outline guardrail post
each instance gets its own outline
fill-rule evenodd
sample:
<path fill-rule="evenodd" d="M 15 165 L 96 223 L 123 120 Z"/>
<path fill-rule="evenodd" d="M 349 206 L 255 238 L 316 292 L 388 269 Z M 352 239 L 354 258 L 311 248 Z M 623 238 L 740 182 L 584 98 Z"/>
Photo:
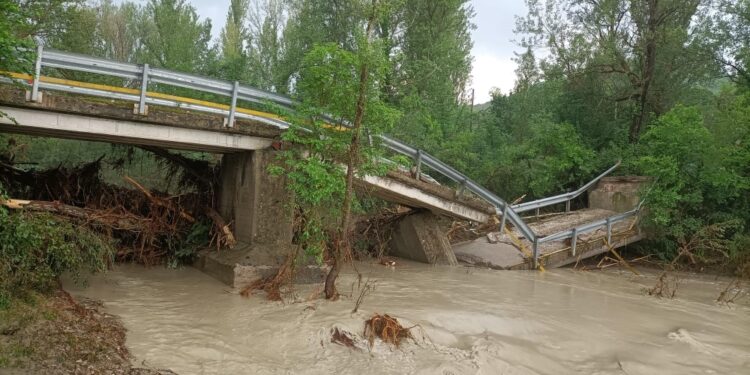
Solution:
<path fill-rule="evenodd" d="M 540 215 L 540 208 L 536 208 L 535 212 L 536 220 L 538 220 Z"/>
<path fill-rule="evenodd" d="M 466 178 L 463 178 L 460 184 L 460 187 L 458 191 L 458 197 L 462 197 L 466 188 L 466 182 L 467 182 Z"/>
<path fill-rule="evenodd" d="M 565 206 L 565 211 L 566 213 L 570 212 L 571 206 L 571 201 L 569 200 L 567 200 Z"/>
<path fill-rule="evenodd" d="M 35 64 L 34 72 L 34 76 L 33 80 L 31 93 L 30 97 L 30 101 L 37 102 L 41 102 L 39 95 L 39 85 L 41 73 L 43 51 L 43 47 L 40 43 L 37 48 L 37 56 Z"/>
<path fill-rule="evenodd" d="M 611 245 L 612 226 L 611 219 L 612 218 L 608 217 L 606 219 L 606 231 L 607 245 Z"/>
<path fill-rule="evenodd" d="M 149 64 L 144 64 L 143 67 L 141 85 L 141 90 L 139 102 L 138 107 L 138 114 L 143 115 L 147 115 L 147 111 L 146 98 L 148 82 L 149 68 Z"/>
<path fill-rule="evenodd" d="M 504 233 L 506 222 L 508 206 L 508 204 L 506 203 L 503 208 L 502 216 L 501 221 L 500 230 L 500 234 L 501 236 L 505 234 Z"/>
<path fill-rule="evenodd" d="M 238 93 L 239 85 L 239 81 L 234 82 L 230 111 L 227 126 L 231 128 L 234 127 L 235 114 L 236 110 L 236 105 Z"/>
<path fill-rule="evenodd" d="M 578 233 L 577 232 L 577 228 L 573 228 L 572 233 L 571 244 L 572 256 L 576 256 L 577 238 Z"/>
<path fill-rule="evenodd" d="M 415 177 L 418 182 L 421 178 L 421 172 L 422 156 L 422 152 L 419 148 L 417 151 L 415 165 Z"/>
<path fill-rule="evenodd" d="M 533 243 L 532 253 L 533 261 L 533 268 L 536 269 L 538 268 L 538 251 L 539 251 L 538 247 L 539 243 L 538 242 L 538 238 L 535 237 Z"/>

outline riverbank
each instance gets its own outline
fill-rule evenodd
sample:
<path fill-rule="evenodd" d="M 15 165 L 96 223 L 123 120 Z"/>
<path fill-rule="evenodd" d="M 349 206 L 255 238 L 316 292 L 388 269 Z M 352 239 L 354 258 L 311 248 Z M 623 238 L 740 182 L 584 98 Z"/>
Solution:
<path fill-rule="evenodd" d="M 132 358 L 125 344 L 126 331 L 119 318 L 101 311 L 101 304 L 94 300 L 86 299 L 74 300 L 67 292 L 58 291 L 49 295 L 31 294 L 22 300 L 15 299 L 5 308 L 0 310 L 0 374 L 92 374 L 157 375 L 173 374 L 169 371 L 133 367 Z"/>
<path fill-rule="evenodd" d="M 105 276 L 96 276 L 86 288 L 65 284 L 74 296 L 103 300 L 104 311 L 121 317 L 128 334 L 127 345 L 137 362 L 173 369 L 179 373 L 221 374 L 226 373 L 295 373 L 432 374 L 436 373 L 471 374 L 509 373 L 532 374 L 606 373 L 742 373 L 750 363 L 750 350 L 746 338 L 750 336 L 750 303 L 746 298 L 728 306 L 715 301 L 731 279 L 683 274 L 676 299 L 650 297 L 643 290 L 653 286 L 659 273 L 642 270 L 643 276 L 635 276 L 624 270 L 582 272 L 569 269 L 550 270 L 545 273 L 438 267 L 401 261 L 394 268 L 368 263 L 357 263 L 364 282 L 369 279 L 374 287 L 355 314 L 351 312 L 359 295 L 357 275 L 350 269 L 345 271 L 339 284 L 340 292 L 352 295 L 333 302 L 309 298 L 320 286 L 296 286 L 294 296 L 283 302 L 267 302 L 262 294 L 245 299 L 215 280 L 191 268 L 174 270 L 121 265 Z M 417 340 L 394 349 L 377 342 L 370 350 L 362 334 L 363 322 L 375 313 L 387 313 L 413 329 Z M 331 343 L 331 331 L 335 327 L 351 333 L 358 350 Z"/>

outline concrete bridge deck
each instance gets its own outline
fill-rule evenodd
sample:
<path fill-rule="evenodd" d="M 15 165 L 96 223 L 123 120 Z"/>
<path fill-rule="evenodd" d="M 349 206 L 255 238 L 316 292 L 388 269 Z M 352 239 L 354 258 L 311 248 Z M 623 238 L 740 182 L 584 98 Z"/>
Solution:
<path fill-rule="evenodd" d="M 616 249 L 638 241 L 643 237 L 636 224 L 637 217 L 613 224 L 609 247 L 606 242 L 606 229 L 602 228 L 591 232 L 578 235 L 575 253 L 573 252 L 571 239 L 558 240 L 539 244 L 540 264 L 547 268 L 554 268 L 563 266 L 610 251 L 610 247 Z M 532 243 L 523 237 L 517 230 L 513 229 L 508 233 L 493 232 L 474 240 L 453 245 L 453 249 L 458 261 L 469 265 L 508 270 L 515 269 L 532 269 L 528 256 L 524 253 L 531 249 Z M 541 237 L 547 236 L 574 228 L 581 225 L 615 215 L 615 211 L 593 208 L 564 213 L 529 224 L 532 229 Z"/>
<path fill-rule="evenodd" d="M 226 127 L 222 116 L 175 108 L 169 108 L 151 105 L 147 117 L 133 112 L 133 104 L 118 100 L 55 93 L 51 91 L 44 92 L 41 102 L 28 101 L 26 91 L 10 85 L 1 85 L 0 90 L 0 111 L 7 114 L 8 118 L 0 118 L 0 131 L 4 132 L 124 144 L 139 145 L 218 153 L 233 153 L 267 149 L 280 139 L 283 129 L 260 122 L 238 118 L 232 128 Z M 358 179 L 358 186 L 371 192 L 374 196 L 410 207 L 424 209 L 463 220 L 486 222 L 495 212 L 495 208 L 485 202 L 458 194 L 454 189 L 417 180 L 394 170 L 385 176 L 365 176 Z"/>

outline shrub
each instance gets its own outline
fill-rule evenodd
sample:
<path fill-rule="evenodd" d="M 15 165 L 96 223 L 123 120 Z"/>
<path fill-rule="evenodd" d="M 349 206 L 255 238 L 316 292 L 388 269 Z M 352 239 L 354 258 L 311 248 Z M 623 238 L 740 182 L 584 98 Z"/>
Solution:
<path fill-rule="evenodd" d="M 744 202 L 750 190 L 750 180 L 743 172 L 744 165 L 731 156 L 737 151 L 735 146 L 723 146 L 706 127 L 701 113 L 697 108 L 678 106 L 654 122 L 641 139 L 640 150 L 642 155 L 633 163 L 640 174 L 654 176 L 654 184 L 647 193 L 646 200 L 649 211 L 646 223 L 657 241 L 654 251 L 663 259 L 669 260 L 677 255 L 677 248 L 709 227 L 719 225 L 725 227 L 714 240 L 729 240 L 746 229 Z M 720 252 L 723 263 L 732 259 L 726 252 Z M 699 257 L 705 250 L 703 245 L 695 249 Z"/>
<path fill-rule="evenodd" d="M 11 298 L 21 296 L 31 290 L 45 292 L 55 287 L 61 274 L 67 272 L 77 281 L 81 280 L 84 273 L 105 271 L 113 256 L 113 249 L 109 242 L 99 235 L 83 227 L 47 214 L 20 212 L 12 212 L 0 206 L 0 304 L 7 304 Z"/>

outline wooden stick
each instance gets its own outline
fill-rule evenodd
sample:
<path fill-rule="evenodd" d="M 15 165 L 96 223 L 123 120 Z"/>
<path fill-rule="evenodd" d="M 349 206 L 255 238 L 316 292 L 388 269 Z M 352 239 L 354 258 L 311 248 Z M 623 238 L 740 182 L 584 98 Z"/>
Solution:
<path fill-rule="evenodd" d="M 633 273 L 638 276 L 642 275 L 636 270 L 623 258 L 620 255 L 612 245 L 605 239 L 604 238 L 604 243 L 620 262 L 629 270 Z"/>

